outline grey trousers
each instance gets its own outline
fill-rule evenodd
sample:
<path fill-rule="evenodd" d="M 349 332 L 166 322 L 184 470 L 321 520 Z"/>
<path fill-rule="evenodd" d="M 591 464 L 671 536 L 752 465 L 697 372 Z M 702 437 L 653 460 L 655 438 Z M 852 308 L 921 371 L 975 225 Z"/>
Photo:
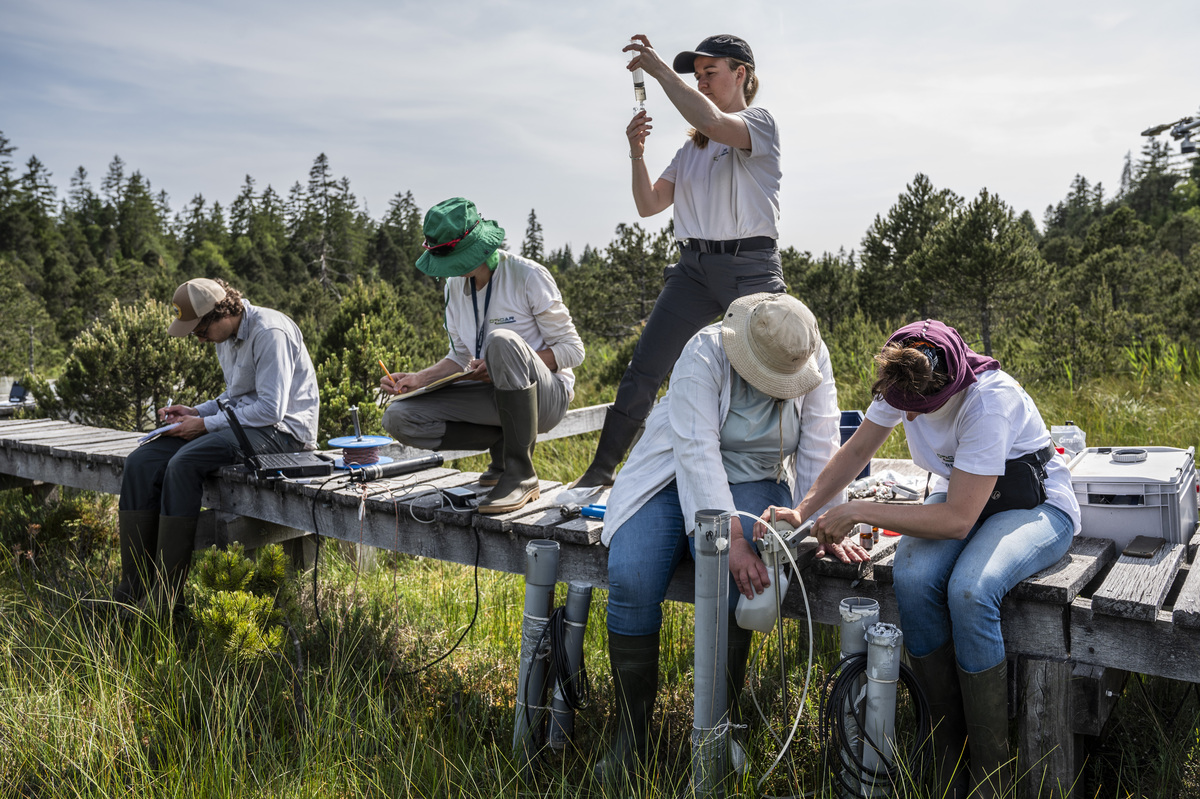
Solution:
<path fill-rule="evenodd" d="M 659 388 L 690 338 L 702 328 L 723 315 L 732 301 L 740 297 L 760 292 L 781 293 L 786 290 L 779 251 L 775 249 L 731 254 L 682 251 L 679 262 L 664 269 L 665 284 L 655 304 L 618 388 L 613 409 L 634 420 L 642 420 L 648 416 Z"/>
<path fill-rule="evenodd" d="M 491 331 L 486 337 L 482 354 L 492 383 L 465 382 L 452 384 L 442 389 L 410 399 L 393 401 L 385 411 L 382 422 L 388 433 L 406 445 L 423 449 L 437 450 L 444 436 L 447 422 L 467 422 L 500 428 L 501 423 L 495 400 L 496 390 L 521 390 L 535 383 L 538 387 L 538 432 L 547 432 L 563 419 L 569 403 L 569 397 L 565 386 L 535 353 L 528 343 L 514 333 L 503 329 Z"/>
<path fill-rule="evenodd" d="M 175 437 L 160 436 L 132 451 L 126 459 L 122 479 L 119 509 L 156 511 L 165 516 L 198 517 L 201 509 L 202 484 L 205 477 L 223 466 L 234 464 L 242 460 L 242 452 L 232 431 L 227 428 L 202 435 L 190 441 Z M 275 428 L 245 428 L 245 432 L 256 452 L 263 453 L 298 451 L 303 446 L 290 435 Z"/>

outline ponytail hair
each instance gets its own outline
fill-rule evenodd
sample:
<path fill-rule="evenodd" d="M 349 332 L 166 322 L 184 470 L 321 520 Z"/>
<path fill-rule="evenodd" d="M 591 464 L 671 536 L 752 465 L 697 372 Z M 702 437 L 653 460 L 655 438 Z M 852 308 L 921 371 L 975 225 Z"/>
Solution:
<path fill-rule="evenodd" d="M 870 389 L 875 399 L 882 400 L 890 392 L 898 392 L 902 394 L 925 396 L 935 393 L 949 382 L 949 375 L 940 368 L 935 369 L 936 357 L 927 352 L 925 347 L 888 342 L 874 358 L 877 369 L 877 378 Z"/>
<path fill-rule="evenodd" d="M 745 78 L 742 89 L 745 102 L 748 106 L 752 104 L 760 86 L 759 80 L 752 64 L 727 56 L 726 61 L 731 71 L 735 73 L 738 67 L 745 67 Z M 688 132 L 689 137 L 698 149 L 704 149 L 709 141 L 709 137 L 692 127 Z"/>

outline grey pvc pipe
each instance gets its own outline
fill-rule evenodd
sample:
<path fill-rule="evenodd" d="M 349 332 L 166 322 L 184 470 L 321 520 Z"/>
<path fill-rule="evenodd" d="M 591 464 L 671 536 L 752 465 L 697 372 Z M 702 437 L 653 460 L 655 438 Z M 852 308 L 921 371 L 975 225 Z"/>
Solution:
<path fill-rule="evenodd" d="M 520 662 L 517 686 L 513 742 L 514 753 L 519 765 L 526 766 L 531 759 L 538 716 L 544 709 L 542 705 L 546 690 L 547 658 L 534 650 L 547 622 L 552 607 L 557 576 L 560 546 L 558 542 L 547 540 L 531 540 L 526 547 L 526 584 Z M 527 697 L 531 698 L 535 704 L 527 705 Z"/>
<path fill-rule="evenodd" d="M 725 675 L 728 648 L 729 592 L 728 556 L 730 540 L 731 514 L 718 510 L 697 511 L 694 534 L 695 554 L 694 717 L 692 739 L 692 768 L 695 797 L 724 797 L 727 778 L 730 774 L 728 701 Z"/>
<path fill-rule="evenodd" d="M 564 613 L 565 619 L 564 648 L 566 653 L 570 675 L 579 675 L 582 658 L 583 644 L 592 593 L 592 585 L 573 580 L 568 586 Z M 561 749 L 571 740 L 573 733 L 574 710 L 568 706 L 563 691 L 562 682 L 568 675 L 557 675 L 552 703 L 549 730 L 549 743 L 552 748 Z"/>
<path fill-rule="evenodd" d="M 839 602 L 840 628 L 840 658 L 844 659 L 852 655 L 865 654 L 868 648 L 866 631 L 869 626 L 878 622 L 880 613 L 879 604 L 876 600 L 862 597 L 848 597 Z M 849 695 L 847 704 L 841 710 L 846 739 L 853 747 L 853 752 L 838 752 L 843 766 L 844 782 L 858 785 L 856 760 L 862 758 L 864 746 L 861 732 L 856 718 L 854 705 L 864 700 L 866 677 L 859 677 Z"/>
<path fill-rule="evenodd" d="M 885 623 L 874 623 L 867 630 L 867 687 L 864 748 L 862 759 L 865 769 L 881 777 L 894 762 L 896 694 L 900 671 L 903 634 L 899 627 Z"/>

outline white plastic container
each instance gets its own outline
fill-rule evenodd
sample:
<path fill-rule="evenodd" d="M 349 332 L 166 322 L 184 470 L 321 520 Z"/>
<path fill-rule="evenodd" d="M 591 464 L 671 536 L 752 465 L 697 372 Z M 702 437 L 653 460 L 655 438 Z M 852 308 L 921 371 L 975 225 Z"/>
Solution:
<path fill-rule="evenodd" d="M 1112 539 L 1121 549 L 1139 535 L 1161 537 L 1171 543 L 1188 543 L 1195 531 L 1198 517 L 1196 497 L 1197 479 L 1193 448 L 1146 447 L 1090 447 L 1080 452 L 1070 463 L 1073 488 L 1081 510 L 1082 534 Z"/>
<path fill-rule="evenodd" d="M 736 623 L 744 629 L 767 633 L 775 628 L 777 616 L 775 585 L 770 585 L 761 593 L 756 594 L 753 599 L 747 599 L 744 594 L 740 596 L 735 611 Z M 778 575 L 779 596 L 781 602 L 786 595 L 790 582 L 787 572 L 781 568 Z"/>

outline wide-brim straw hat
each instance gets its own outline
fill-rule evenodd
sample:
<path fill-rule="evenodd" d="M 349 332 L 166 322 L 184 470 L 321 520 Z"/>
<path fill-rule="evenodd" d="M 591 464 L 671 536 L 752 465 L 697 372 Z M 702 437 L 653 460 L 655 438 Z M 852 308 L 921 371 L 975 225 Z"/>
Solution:
<path fill-rule="evenodd" d="M 814 315 L 803 303 L 787 294 L 759 293 L 738 298 L 729 307 L 722 323 L 722 342 L 732 368 L 756 389 L 776 399 L 793 399 L 804 395 L 821 385 L 822 376 L 817 365 L 817 357 L 822 341 Z"/>
<path fill-rule="evenodd" d="M 505 232 L 496 222 L 483 219 L 472 202 L 462 197 L 455 197 L 437 204 L 427 212 L 424 222 L 426 252 L 419 257 L 416 263 L 417 268 L 424 273 L 436 277 L 453 277 L 465 275 L 482 265 L 503 244 Z"/>

